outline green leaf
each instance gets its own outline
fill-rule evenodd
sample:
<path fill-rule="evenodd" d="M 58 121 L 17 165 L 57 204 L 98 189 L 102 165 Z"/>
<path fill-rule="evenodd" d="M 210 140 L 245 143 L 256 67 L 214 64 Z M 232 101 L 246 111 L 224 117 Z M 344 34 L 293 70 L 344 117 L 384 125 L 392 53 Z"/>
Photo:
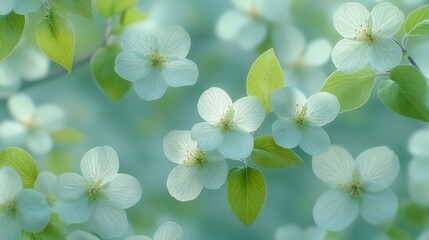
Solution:
<path fill-rule="evenodd" d="M 258 57 L 251 67 L 247 77 L 247 95 L 257 97 L 262 103 L 267 112 L 271 112 L 270 97 L 274 91 L 284 87 L 284 77 L 282 69 L 276 57 L 273 49 L 269 49 Z"/>
<path fill-rule="evenodd" d="M 234 213 L 241 221 L 243 223 L 248 226 L 252 224 L 258 216 L 262 209 L 266 198 L 266 183 L 263 174 L 257 169 L 249 167 L 244 167 L 240 168 L 236 167 L 229 171 L 227 179 L 227 192 L 229 205 Z"/>
<path fill-rule="evenodd" d="M 401 210 L 401 216 L 404 221 L 405 222 L 416 227 L 421 227 L 429 222 L 429 209 L 427 208 L 414 203 L 407 203 Z"/>
<path fill-rule="evenodd" d="M 127 26 L 137 22 L 142 21 L 146 19 L 146 16 L 138 9 L 134 7 L 128 9 L 121 14 L 121 17 L 120 22 L 122 26 Z"/>
<path fill-rule="evenodd" d="M 387 235 L 389 236 L 391 240 L 411 240 L 413 239 L 411 235 L 406 231 L 403 229 L 396 227 L 392 227 L 386 231 Z"/>
<path fill-rule="evenodd" d="M 420 35 L 429 34 L 429 5 L 425 5 L 415 10 L 415 11 L 409 14 L 405 21 L 405 25 L 404 23 L 405 29 L 407 34 L 412 35 Z"/>
<path fill-rule="evenodd" d="M 46 170 L 51 172 L 57 175 L 61 174 L 65 172 L 70 172 L 74 170 L 74 163 L 73 159 L 71 155 L 68 151 L 65 150 L 60 148 L 60 149 L 56 148 L 58 149 L 55 149 L 49 153 L 44 161 L 44 166 Z"/>
<path fill-rule="evenodd" d="M 15 170 L 20 175 L 23 182 L 24 188 L 32 188 L 35 181 L 38 175 L 38 169 L 36 164 L 31 156 L 27 152 L 22 149 L 13 147 L 11 148 L 6 148 L 0 151 L 0 167 L 9 167 Z"/>
<path fill-rule="evenodd" d="M 25 15 L 19 15 L 12 12 L 10 14 L 2 16 L 0 14 L 0 62 L 5 58 L 14 50 L 18 43 L 22 35 L 24 29 L 25 23 Z"/>
<path fill-rule="evenodd" d="M 45 228 L 45 229 L 40 232 L 36 233 L 33 233 L 23 232 L 22 240 L 41 240 L 62 239 L 66 239 L 67 231 L 64 223 L 62 223 L 58 215 L 59 214 L 52 214 L 50 220 Z"/>
<path fill-rule="evenodd" d="M 106 17 L 110 17 L 120 13 L 132 7 L 136 4 L 138 0 L 95 0 L 95 4 L 99 12 Z"/>
<path fill-rule="evenodd" d="M 44 53 L 50 58 L 54 61 L 66 68 L 71 73 L 75 45 L 75 41 L 74 30 L 72 25 L 66 12 L 55 6 L 49 10 L 49 14 L 37 25 L 36 30 L 36 38 L 39 46 Z"/>
<path fill-rule="evenodd" d="M 385 105 L 395 112 L 403 116 L 416 119 L 427 122 L 429 122 L 429 90 L 428 85 L 424 77 L 419 70 L 412 66 L 398 66 L 391 70 L 390 75 L 390 80 L 386 80 L 381 82 L 378 88 L 378 93 L 380 98 Z"/>
<path fill-rule="evenodd" d="M 78 15 L 91 19 L 94 19 L 92 8 L 91 0 L 53 0 L 56 5 L 61 8 L 65 11 Z"/>
<path fill-rule="evenodd" d="M 340 112 L 351 110 L 358 108 L 366 103 L 370 96 L 371 91 L 376 75 L 371 68 L 367 67 L 357 72 L 350 74 L 345 73 L 341 71 L 336 71 L 330 75 L 322 87 L 320 92 L 327 92 L 335 95 L 340 103 Z"/>
<path fill-rule="evenodd" d="M 50 133 L 53 140 L 53 141 L 61 143 L 71 143 L 78 142 L 84 139 L 84 135 L 80 132 L 76 130 L 67 128 L 64 128 L 60 129 L 53 131 Z"/>
<path fill-rule="evenodd" d="M 114 43 L 107 47 L 99 49 L 94 55 L 91 61 L 91 67 L 93 76 L 100 87 L 107 95 L 113 102 L 117 101 L 125 95 L 131 86 L 131 82 L 125 80 L 118 75 L 114 70 L 115 63 L 115 59 L 119 52 L 121 52 L 121 47 L 119 43 Z"/>
<path fill-rule="evenodd" d="M 251 160 L 260 166 L 268 168 L 285 168 L 297 165 L 301 163 L 302 161 L 299 156 L 296 155 L 292 150 L 283 148 L 277 145 L 271 135 L 267 135 L 256 138 L 254 142 L 254 148 L 250 156 Z"/>

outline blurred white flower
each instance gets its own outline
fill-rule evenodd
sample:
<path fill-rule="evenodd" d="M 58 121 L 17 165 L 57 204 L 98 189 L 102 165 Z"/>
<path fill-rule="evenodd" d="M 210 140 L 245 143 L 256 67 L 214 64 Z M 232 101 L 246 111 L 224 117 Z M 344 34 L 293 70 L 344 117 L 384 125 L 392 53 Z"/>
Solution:
<path fill-rule="evenodd" d="M 54 212 L 57 212 L 57 198 L 55 195 L 56 190 L 57 186 L 57 179 L 58 179 L 56 175 L 50 172 L 41 172 L 37 177 L 37 178 L 34 183 L 34 190 L 38 191 L 44 195 L 48 203 Z"/>
<path fill-rule="evenodd" d="M 99 238 L 91 234 L 81 230 L 77 230 L 72 232 L 67 236 L 66 240 L 100 240 Z"/>
<path fill-rule="evenodd" d="M 339 70 L 350 73 L 358 71 L 364 67 L 369 62 L 374 69 L 383 72 L 390 70 L 401 62 L 402 54 L 402 49 L 392 38 L 400 29 L 404 20 L 404 15 L 397 7 L 388 2 L 384 2 L 377 5 L 372 9 L 371 14 L 362 4 L 355 2 L 349 2 L 340 6 L 333 16 L 334 25 L 338 33 L 345 38 L 337 43 L 332 52 L 332 61 Z"/>
<path fill-rule="evenodd" d="M 17 94 L 9 97 L 7 104 L 9 111 L 15 120 L 6 120 L 0 123 L 0 139 L 7 144 L 12 145 L 26 145 L 30 151 L 39 154 L 44 154 L 50 151 L 52 148 L 53 143 L 49 132 L 56 129 L 60 128 L 63 122 L 64 116 L 62 109 L 55 105 L 51 104 L 44 104 L 38 107 L 35 106 L 31 98 L 24 94 Z"/>
<path fill-rule="evenodd" d="M 396 177 L 400 169 L 398 157 L 389 148 L 382 146 L 369 149 L 363 152 L 354 160 L 346 149 L 338 146 L 332 146 L 324 154 L 313 157 L 312 164 L 315 175 L 321 180 L 333 188 L 333 189 L 326 192 L 317 200 L 313 210 L 313 216 L 316 223 L 321 228 L 332 231 L 340 230 L 345 228 L 354 221 L 359 212 L 365 221 L 371 224 L 379 224 L 384 223 L 393 219 L 396 213 L 398 205 L 397 199 L 395 193 L 387 189 Z"/>
<path fill-rule="evenodd" d="M 265 110 L 262 104 L 257 98 L 249 96 L 241 98 L 233 103 L 228 94 L 220 88 L 213 87 L 203 92 L 200 97 L 197 105 L 199 114 L 206 122 L 199 123 L 194 126 L 191 131 L 191 136 L 193 140 L 197 142 L 198 149 L 205 151 L 211 151 L 217 149 L 226 158 L 238 160 L 248 157 L 253 149 L 254 142 L 251 133 L 258 129 L 265 117 Z"/>
<path fill-rule="evenodd" d="M 116 153 L 111 147 L 105 146 L 101 147 L 96 147 L 88 151 L 83 157 L 80 164 L 80 168 L 83 176 L 73 173 L 67 173 L 61 174 L 58 178 L 56 195 L 59 201 L 57 207 L 61 219 L 65 224 L 78 223 L 88 221 L 96 233 L 104 238 L 112 238 L 121 236 L 127 230 L 128 226 L 127 214 L 124 210 L 136 204 L 139 200 L 141 196 L 141 188 L 139 182 L 133 177 L 129 175 L 118 173 L 119 165 L 118 157 Z"/>
<path fill-rule="evenodd" d="M 41 7 L 43 0 L 0 0 L 0 15 L 6 15 L 13 11 L 18 14 L 23 15 L 28 13 L 37 11 Z"/>
<path fill-rule="evenodd" d="M 21 178 L 15 170 L 7 167 L 0 168 L 0 239 L 9 240 L 21 240 L 21 234 L 22 230 L 32 233 L 40 232 L 46 227 L 51 215 L 51 210 L 46 201 L 43 195 L 36 191 L 31 189 L 23 189 L 23 186 Z"/>
<path fill-rule="evenodd" d="M 426 229 L 425 231 L 420 234 L 416 240 L 429 240 L 429 229 Z"/>
<path fill-rule="evenodd" d="M 115 71 L 123 78 L 134 83 L 134 89 L 141 98 L 147 100 L 153 100 L 158 99 L 163 96 L 166 91 L 168 86 L 175 87 L 188 86 L 196 83 L 198 76 L 198 69 L 195 63 L 185 58 L 189 52 L 191 41 L 189 35 L 182 27 L 176 26 L 168 28 L 155 34 L 145 29 L 140 25 L 135 25 L 127 29 L 123 35 L 122 40 L 124 51 L 117 56 L 115 63 Z"/>
<path fill-rule="evenodd" d="M 304 94 L 298 90 L 293 88 L 285 87 L 274 92 L 271 97 L 271 104 L 274 112 L 280 119 L 275 121 L 272 126 L 272 132 L 274 140 L 280 146 L 287 148 L 293 148 L 299 145 L 304 151 L 311 155 L 317 155 L 327 150 L 330 145 L 330 140 L 328 134 L 321 127 L 334 120 L 339 113 L 340 105 L 337 99 L 334 95 L 324 92 L 317 93 L 313 95 L 307 100 Z"/>
<path fill-rule="evenodd" d="M 35 81 L 39 80 L 48 75 L 50 62 L 48 58 L 42 53 L 30 47 L 21 45 L 16 48 L 7 58 L 0 63 L 0 99 L 5 98 L 13 94 L 22 85 L 22 80 L 31 81 Z"/>
<path fill-rule="evenodd" d="M 281 22 L 284 18 L 288 9 L 289 1 L 279 0 L 233 0 L 236 9 L 225 12 L 219 19 L 216 26 L 216 33 L 222 40 L 235 42 L 244 49 L 250 50 L 255 48 L 263 42 L 267 36 L 268 32 L 269 24 Z"/>
<path fill-rule="evenodd" d="M 191 139 L 191 135 L 189 131 L 179 131 L 175 130 L 170 132 L 164 139 L 163 144 L 164 152 L 169 160 L 179 165 L 172 170 L 169 175 L 167 181 L 167 186 L 169 193 L 179 201 L 187 201 L 195 199 L 199 195 L 203 188 L 212 189 L 219 189 L 225 182 L 228 170 L 227 164 L 223 156 L 216 151 L 205 152 L 198 149 L 197 147 L 197 143 Z"/>
<path fill-rule="evenodd" d="M 424 129 L 416 132 L 411 136 L 408 147 L 410 152 L 413 156 L 413 159 L 409 163 L 408 169 L 409 185 L 409 191 L 412 199 L 421 205 L 425 206 L 429 206 L 429 144 L 429 129 Z"/>
<path fill-rule="evenodd" d="M 304 230 L 303 230 L 299 227 L 296 225 L 286 225 L 277 229 L 275 233 L 275 240 L 324 240 L 326 236 L 326 231 L 323 230 L 317 227 L 309 227 Z"/>
<path fill-rule="evenodd" d="M 153 240 L 182 240 L 183 238 L 183 231 L 180 225 L 177 224 L 173 222 L 167 222 L 159 227 L 155 234 L 153 238 Z M 152 240 L 152 239 L 146 236 L 134 236 L 126 239 L 127 240 Z"/>

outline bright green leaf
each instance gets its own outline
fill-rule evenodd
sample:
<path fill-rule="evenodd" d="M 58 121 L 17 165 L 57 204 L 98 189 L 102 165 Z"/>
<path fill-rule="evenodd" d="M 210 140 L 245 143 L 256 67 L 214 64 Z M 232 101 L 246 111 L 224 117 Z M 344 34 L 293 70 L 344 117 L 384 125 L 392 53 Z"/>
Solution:
<path fill-rule="evenodd" d="M 378 93 L 380 98 L 385 105 L 395 112 L 403 116 L 429 122 L 429 90 L 428 85 L 424 77 L 419 70 L 411 66 L 398 66 L 391 70 L 390 75 L 390 80 L 386 80 L 381 82 L 378 88 Z"/>
<path fill-rule="evenodd" d="M 327 81 L 325 82 L 320 91 L 321 92 L 327 92 L 332 94 L 336 96 L 340 103 L 340 112 L 342 112 L 355 109 L 365 104 L 369 98 L 376 74 L 374 72 L 371 68 L 367 67 L 357 72 L 350 74 L 345 73 L 341 71 L 336 71 L 328 77 Z"/>
<path fill-rule="evenodd" d="M 106 17 L 110 17 L 120 13 L 132 7 L 136 4 L 138 0 L 95 0 L 95 4 L 99 12 Z"/>
<path fill-rule="evenodd" d="M 84 135 L 80 132 L 76 130 L 67 128 L 64 128 L 56 130 L 52 132 L 51 133 L 51 134 L 53 141 L 61 143 L 72 143 L 80 141 L 84 139 Z"/>
<path fill-rule="evenodd" d="M 421 227 L 428 223 L 429 221 L 429 209 L 414 203 L 407 203 L 401 210 L 402 218 L 405 222 L 414 226 L 415 227 Z"/>
<path fill-rule="evenodd" d="M 391 240 L 411 240 L 413 239 L 411 235 L 406 231 L 400 228 L 396 227 L 392 227 L 386 231 L 387 235 L 389 236 Z"/>
<path fill-rule="evenodd" d="M 121 17 L 120 22 L 122 26 L 127 26 L 132 24 L 146 19 L 146 16 L 138 9 L 134 7 L 128 9 L 121 14 Z"/>
<path fill-rule="evenodd" d="M 276 57 L 273 49 L 269 49 L 257 58 L 250 69 L 247 78 L 247 95 L 257 97 L 262 103 L 267 112 L 271 112 L 270 97 L 274 91 L 284 87 L 284 77 L 282 69 Z"/>
<path fill-rule="evenodd" d="M 50 58 L 54 61 L 66 68 L 71 73 L 75 45 L 75 41 L 74 30 L 72 25 L 66 12 L 55 6 L 50 9 L 48 16 L 37 25 L 36 30 L 36 38 L 39 46 L 44 53 Z"/>
<path fill-rule="evenodd" d="M 407 34 L 412 35 L 418 35 L 429 34 L 429 5 L 425 5 L 415 10 L 415 11 L 409 14 L 405 21 L 405 29 Z"/>
<path fill-rule="evenodd" d="M 91 0 L 53 0 L 55 4 L 61 8 L 65 11 L 85 17 L 90 19 L 94 19 L 92 8 Z"/>
<path fill-rule="evenodd" d="M 292 150 L 283 148 L 277 145 L 274 140 L 272 136 L 266 135 L 267 136 L 262 136 L 255 139 L 254 144 L 254 148 L 250 156 L 251 160 L 260 166 L 268 168 L 285 168 L 300 164 L 302 161 Z"/>
<path fill-rule="evenodd" d="M 104 92 L 108 95 L 110 99 L 114 102 L 120 99 L 129 89 L 132 83 L 126 80 L 125 80 L 118 75 L 114 70 L 115 63 L 115 59 L 119 52 L 121 52 L 121 47 L 119 43 L 115 43 L 105 48 L 99 49 L 94 55 L 91 61 L 91 65 L 92 73 L 98 84 Z"/>
<path fill-rule="evenodd" d="M 49 222 L 45 229 L 42 231 L 37 233 L 33 233 L 23 232 L 22 240 L 42 240 L 61 239 L 66 239 L 67 231 L 67 230 L 64 223 L 62 223 L 58 215 L 59 214 L 52 214 Z"/>
<path fill-rule="evenodd" d="M 262 209 L 266 198 L 266 183 L 263 174 L 257 169 L 249 167 L 244 167 L 240 168 L 236 167 L 229 171 L 227 179 L 227 191 L 229 206 L 237 217 L 246 225 L 251 225 L 258 216 Z"/>
<path fill-rule="evenodd" d="M 18 43 L 22 35 L 24 29 L 25 23 L 25 16 L 16 14 L 12 12 L 9 14 L 4 16 L 0 15 L 0 62 L 5 58 L 14 50 Z"/>
<path fill-rule="evenodd" d="M 24 188 L 32 188 L 35 181 L 38 175 L 38 169 L 36 164 L 31 156 L 27 152 L 22 149 L 18 148 L 6 148 L 0 151 L 0 167 L 9 167 L 15 170 L 20 175 L 23 182 Z"/>

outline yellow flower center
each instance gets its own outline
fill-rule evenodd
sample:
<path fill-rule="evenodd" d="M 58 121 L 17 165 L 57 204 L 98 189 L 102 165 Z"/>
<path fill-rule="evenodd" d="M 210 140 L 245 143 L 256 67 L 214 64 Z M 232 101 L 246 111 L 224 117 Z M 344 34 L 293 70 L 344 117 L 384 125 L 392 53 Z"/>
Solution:
<path fill-rule="evenodd" d="M 206 161 L 205 157 L 206 153 L 198 149 L 197 149 L 195 153 L 189 152 L 188 151 L 188 156 L 186 160 L 183 162 L 189 167 L 194 167 L 201 168 L 204 164 Z"/>
<path fill-rule="evenodd" d="M 232 106 L 228 106 L 228 109 L 222 118 L 221 117 L 220 123 L 220 127 L 224 130 L 232 129 L 233 128 L 233 124 L 234 108 L 233 110 Z"/>
<path fill-rule="evenodd" d="M 365 21 L 367 22 L 363 25 L 360 25 L 360 27 L 353 30 L 356 34 L 356 37 L 355 35 L 354 40 L 357 40 L 367 42 L 365 43 L 369 44 L 373 43 L 376 40 L 377 36 L 375 33 L 373 33 L 368 20 Z"/>
<path fill-rule="evenodd" d="M 96 180 L 98 181 L 92 181 L 88 182 L 87 187 L 87 194 L 90 200 L 91 199 L 95 199 L 101 197 L 103 193 L 103 181 L 100 179 Z"/>
<path fill-rule="evenodd" d="M 151 48 L 151 54 L 148 58 L 150 62 L 151 62 L 153 66 L 157 66 L 161 65 L 161 64 L 166 62 L 170 62 L 170 60 L 168 60 L 168 56 L 167 56 L 164 54 L 159 52 L 157 49 Z"/>
<path fill-rule="evenodd" d="M 7 201 L 3 204 L 0 205 L 0 210 L 2 210 L 7 213 L 13 215 L 15 215 L 16 211 L 16 203 L 15 199 L 10 199 L 12 200 Z"/>

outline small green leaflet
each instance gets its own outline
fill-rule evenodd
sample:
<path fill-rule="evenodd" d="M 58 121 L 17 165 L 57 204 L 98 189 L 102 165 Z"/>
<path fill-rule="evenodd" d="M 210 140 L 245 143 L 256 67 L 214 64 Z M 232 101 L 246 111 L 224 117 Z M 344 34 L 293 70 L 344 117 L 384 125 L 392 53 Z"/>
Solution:
<path fill-rule="evenodd" d="M 65 11 L 78 15 L 91 19 L 94 19 L 92 8 L 91 0 L 53 0 L 56 5 L 61 8 Z"/>
<path fill-rule="evenodd" d="M 32 188 L 36 179 L 38 175 L 38 169 L 36 164 L 30 155 L 22 149 L 18 148 L 6 148 L 0 151 L 0 167 L 9 167 L 15 170 L 20 175 L 23 182 L 24 188 Z"/>
<path fill-rule="evenodd" d="M 76 130 L 67 128 L 63 128 L 50 132 L 51 136 L 54 142 L 65 143 L 71 143 L 78 142 L 84 139 L 84 135 L 80 132 Z"/>
<path fill-rule="evenodd" d="M 337 70 L 332 74 L 330 75 L 322 87 L 320 92 L 327 92 L 335 95 L 340 103 L 340 112 L 344 112 L 358 108 L 366 103 L 370 96 L 371 91 L 373 86 L 376 75 L 374 71 L 371 68 L 367 67 L 355 73 L 349 74 Z"/>
<path fill-rule="evenodd" d="M 228 174 L 227 181 L 227 192 L 229 205 L 236 216 L 240 219 L 242 223 L 248 226 L 252 224 L 256 220 L 264 205 L 266 197 L 266 183 L 263 174 L 257 169 L 246 166 L 240 168 L 236 167 L 231 169 Z"/>
<path fill-rule="evenodd" d="M 16 14 L 12 12 L 4 16 L 0 16 L 0 62 L 5 58 L 14 50 L 18 43 L 22 35 L 24 29 L 25 23 L 25 16 Z"/>
<path fill-rule="evenodd" d="M 378 93 L 380 98 L 385 105 L 395 112 L 403 116 L 416 119 L 427 122 L 429 122 L 429 87 L 424 77 L 419 70 L 412 66 L 398 66 L 391 70 L 390 75 L 390 80 L 386 80 L 381 82 L 378 88 Z"/>
<path fill-rule="evenodd" d="M 257 58 L 251 67 L 248 74 L 247 79 L 247 83 L 246 88 L 248 96 L 254 96 L 258 98 L 262 103 L 267 112 L 271 112 L 270 97 L 274 91 L 284 87 L 284 77 L 282 69 L 276 57 L 273 49 L 269 49 Z"/>
<path fill-rule="evenodd" d="M 254 148 L 250 156 L 251 160 L 260 166 L 268 168 L 285 168 L 297 165 L 301 163 L 302 161 L 292 150 L 283 148 L 277 145 L 271 135 L 267 135 L 255 138 L 254 144 Z"/>
<path fill-rule="evenodd" d="M 139 0 L 95 0 L 95 4 L 98 10 L 103 16 L 107 17 L 111 17 L 124 11 L 134 6 L 138 1 Z"/>
<path fill-rule="evenodd" d="M 429 34 L 429 4 L 421 7 L 410 13 L 406 19 L 404 24 L 406 33 L 409 35 L 420 35 Z"/>
<path fill-rule="evenodd" d="M 115 59 L 118 53 L 122 51 L 121 47 L 119 43 L 114 43 L 107 47 L 99 49 L 94 55 L 91 61 L 91 67 L 93 76 L 100 87 L 113 102 L 115 102 L 122 98 L 129 89 L 131 85 L 131 82 L 125 80 L 118 75 L 114 70 L 115 63 Z"/>
<path fill-rule="evenodd" d="M 73 171 L 74 162 L 72 156 L 69 152 L 64 149 L 68 148 L 55 148 L 53 151 L 49 152 L 44 161 L 44 165 L 45 170 L 49 171 L 57 175 L 61 174 L 65 172 L 69 172 Z"/>
<path fill-rule="evenodd" d="M 75 41 L 74 30 L 72 25 L 66 12 L 55 6 L 49 10 L 49 14 L 37 25 L 36 30 L 36 38 L 39 46 L 44 53 L 51 59 L 66 68 L 71 73 L 74 52 L 75 46 Z"/>
<path fill-rule="evenodd" d="M 138 9 L 134 7 L 128 9 L 121 14 L 120 22 L 122 26 L 127 26 L 137 22 L 142 21 L 146 19 L 146 16 Z"/>

